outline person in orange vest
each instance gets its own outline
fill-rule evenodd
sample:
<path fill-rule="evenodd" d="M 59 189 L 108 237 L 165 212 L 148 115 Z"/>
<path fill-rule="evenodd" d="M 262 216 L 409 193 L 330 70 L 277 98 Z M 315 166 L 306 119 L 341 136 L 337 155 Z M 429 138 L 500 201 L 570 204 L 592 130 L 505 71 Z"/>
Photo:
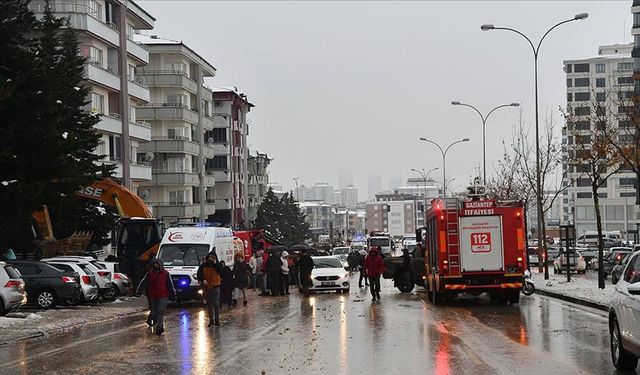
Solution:
<path fill-rule="evenodd" d="M 219 316 L 220 310 L 220 300 L 221 270 L 221 266 L 214 251 L 210 251 L 207 255 L 204 262 L 199 266 L 197 273 L 197 277 L 200 284 L 204 289 L 204 297 L 206 301 L 209 320 L 209 328 L 213 325 L 220 326 Z"/>

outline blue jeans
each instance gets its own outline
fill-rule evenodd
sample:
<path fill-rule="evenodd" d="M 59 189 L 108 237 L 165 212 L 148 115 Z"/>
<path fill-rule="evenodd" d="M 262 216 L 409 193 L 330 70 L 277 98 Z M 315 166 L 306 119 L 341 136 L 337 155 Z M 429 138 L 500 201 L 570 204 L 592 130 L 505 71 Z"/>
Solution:
<path fill-rule="evenodd" d="M 168 298 L 162 298 L 160 299 L 150 299 L 150 311 L 148 319 L 149 321 L 153 321 L 157 328 L 158 329 L 164 329 L 163 326 L 164 315 L 168 302 Z"/>
<path fill-rule="evenodd" d="M 219 318 L 220 310 L 220 287 L 213 287 L 205 289 L 205 296 L 209 321 L 213 322 Z"/>

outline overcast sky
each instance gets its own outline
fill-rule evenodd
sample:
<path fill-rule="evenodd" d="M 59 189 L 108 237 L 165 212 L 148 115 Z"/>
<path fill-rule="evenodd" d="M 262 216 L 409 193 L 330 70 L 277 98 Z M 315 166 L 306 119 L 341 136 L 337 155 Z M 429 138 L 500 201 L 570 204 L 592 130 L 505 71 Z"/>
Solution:
<path fill-rule="evenodd" d="M 470 137 L 472 142 L 454 146 L 447 156 L 447 179 L 456 178 L 452 185 L 466 184 L 482 164 L 482 129 L 479 117 L 470 109 L 449 105 L 452 100 L 467 102 L 485 112 L 498 105 L 515 101 L 522 103 L 523 118 L 532 124 L 534 112 L 532 50 L 523 38 L 505 31 L 480 31 L 480 25 L 486 23 L 517 28 L 536 41 L 550 26 L 583 11 L 589 13 L 588 20 L 572 22 L 553 31 L 545 40 L 539 57 L 540 108 L 542 114 L 550 110 L 559 118 L 558 106 L 565 106 L 565 80 L 562 61 L 595 55 L 599 45 L 632 42 L 630 1 L 505 1 L 345 2 L 331 1 L 245 2 L 141 0 L 139 4 L 158 20 L 151 34 L 182 41 L 208 60 L 218 69 L 215 85 L 238 87 L 257 106 L 251 111 L 249 145 L 253 151 L 266 152 L 274 159 L 270 168 L 270 180 L 291 189 L 294 185 L 292 177 L 297 176 L 306 186 L 321 181 L 337 185 L 340 173 L 352 173 L 361 198 L 366 197 L 368 175 L 380 174 L 384 189 L 390 178 L 415 176 L 410 168 L 441 168 L 431 176 L 441 180 L 442 160 L 436 147 L 418 140 L 422 136 L 445 145 L 462 137 Z M 510 140 L 512 127 L 519 119 L 519 109 L 505 108 L 494 113 L 487 124 L 487 151 L 488 169 L 502 154 L 501 140 Z"/>

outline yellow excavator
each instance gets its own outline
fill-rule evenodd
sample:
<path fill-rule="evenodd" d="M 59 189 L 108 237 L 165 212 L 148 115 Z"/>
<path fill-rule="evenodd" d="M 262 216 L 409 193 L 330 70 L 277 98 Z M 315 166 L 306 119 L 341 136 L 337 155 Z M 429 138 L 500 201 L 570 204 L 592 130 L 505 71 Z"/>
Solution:
<path fill-rule="evenodd" d="M 96 200 L 116 208 L 120 216 L 116 230 L 116 254 L 122 271 L 134 277 L 144 271 L 144 266 L 148 260 L 156 255 L 162 237 L 159 222 L 153 215 L 142 199 L 134 193 L 114 180 L 106 178 L 79 189 L 76 193 L 79 197 Z M 45 205 L 41 210 L 34 212 L 32 216 L 43 240 L 38 244 L 45 257 L 61 255 L 83 255 L 92 237 L 92 232 L 76 232 L 69 237 L 58 240 L 54 237 L 48 209 Z"/>

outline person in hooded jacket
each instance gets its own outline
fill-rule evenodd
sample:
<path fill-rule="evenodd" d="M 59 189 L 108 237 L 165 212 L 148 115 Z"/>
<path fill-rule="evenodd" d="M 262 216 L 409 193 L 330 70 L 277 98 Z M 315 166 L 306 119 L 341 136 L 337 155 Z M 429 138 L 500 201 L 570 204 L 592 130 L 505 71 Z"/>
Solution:
<path fill-rule="evenodd" d="M 243 299 L 243 306 L 247 306 L 246 288 L 250 287 L 249 286 L 249 280 L 251 273 L 250 267 L 248 265 L 244 260 L 242 255 L 236 255 L 234 258 L 233 279 L 234 295 L 232 301 L 232 305 L 235 307 L 237 304 L 237 296 L 241 291 Z"/>
<path fill-rule="evenodd" d="M 366 272 L 370 282 L 370 291 L 373 297 L 372 300 L 380 300 L 380 278 L 383 273 L 385 268 L 383 259 L 380 254 L 377 246 L 372 246 L 371 250 L 365 260 L 365 266 Z"/>
<path fill-rule="evenodd" d="M 140 295 L 140 291 L 144 290 L 148 298 L 150 306 L 150 312 L 147 319 L 147 324 L 151 327 L 155 327 L 155 334 L 159 336 L 164 332 L 164 325 L 163 323 L 165 310 L 169 300 L 176 301 L 176 292 L 172 281 L 169 272 L 164 269 L 163 262 L 157 258 L 152 260 L 150 270 L 144 276 L 137 288 L 136 295 Z"/>
<path fill-rule="evenodd" d="M 224 261 L 220 261 L 221 271 L 220 273 L 221 277 L 220 300 L 220 305 L 227 304 L 230 309 L 232 305 L 233 281 L 233 272 L 230 267 L 226 265 Z"/>
<path fill-rule="evenodd" d="M 289 254 L 287 251 L 283 251 L 280 258 L 282 263 L 281 267 L 282 281 L 282 294 L 286 295 L 290 294 L 289 291 L 289 286 L 290 282 L 289 275 Z"/>
<path fill-rule="evenodd" d="M 365 262 L 366 256 L 365 258 L 365 253 L 360 253 L 359 256 L 358 264 L 359 270 L 359 287 L 363 289 L 362 283 L 363 279 L 365 282 L 365 286 L 369 286 L 369 280 L 366 273 Z"/>
<path fill-rule="evenodd" d="M 282 278 L 281 271 L 282 261 L 277 253 L 273 252 L 270 255 L 266 263 L 267 281 L 268 289 L 270 289 L 272 295 L 275 296 L 280 295 L 281 291 L 281 284 Z"/>
<path fill-rule="evenodd" d="M 204 298 L 207 304 L 207 309 L 209 320 L 209 327 L 213 325 L 220 326 L 219 318 L 220 310 L 220 288 L 222 280 L 221 276 L 222 268 L 214 251 L 208 253 L 203 262 L 198 269 L 197 274 L 198 281 L 204 289 Z"/>
<path fill-rule="evenodd" d="M 300 276 L 299 277 L 303 292 L 305 297 L 309 297 L 309 288 L 312 284 L 311 275 L 314 268 L 314 264 L 312 259 L 309 255 L 306 249 L 302 249 L 300 256 L 298 263 L 297 262 Z"/>

